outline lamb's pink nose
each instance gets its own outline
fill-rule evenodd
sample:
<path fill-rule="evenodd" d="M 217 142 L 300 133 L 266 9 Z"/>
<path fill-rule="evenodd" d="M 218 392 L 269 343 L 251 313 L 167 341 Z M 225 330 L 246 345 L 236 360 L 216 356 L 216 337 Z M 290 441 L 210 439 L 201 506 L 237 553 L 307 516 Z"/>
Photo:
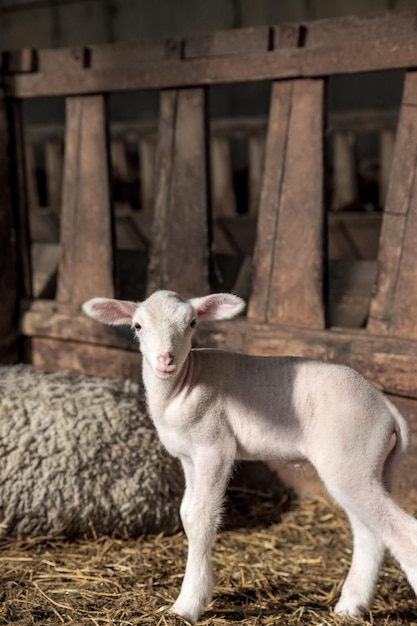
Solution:
<path fill-rule="evenodd" d="M 174 364 L 174 356 L 169 352 L 165 352 L 157 357 L 157 364 L 159 369 L 166 370 L 172 369 L 172 365 Z"/>

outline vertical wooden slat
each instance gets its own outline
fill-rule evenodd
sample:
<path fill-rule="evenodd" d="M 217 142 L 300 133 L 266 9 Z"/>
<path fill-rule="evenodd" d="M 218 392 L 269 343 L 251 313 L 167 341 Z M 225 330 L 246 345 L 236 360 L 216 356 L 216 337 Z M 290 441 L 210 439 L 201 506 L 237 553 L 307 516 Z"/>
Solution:
<path fill-rule="evenodd" d="M 385 207 L 387 196 L 389 182 L 395 142 L 395 133 L 393 129 L 385 129 L 380 132 L 379 140 L 380 154 L 380 165 L 379 188 L 379 207 Z"/>
<path fill-rule="evenodd" d="M 106 122 L 106 103 L 103 95 L 94 96 L 72 97 L 67 98 L 66 137 L 63 182 L 63 200 L 61 222 L 61 257 L 60 262 L 57 301 L 63 304 L 78 304 L 95 295 L 114 297 L 113 262 L 113 240 L 109 166 L 109 147 Z"/>
<path fill-rule="evenodd" d="M 7 364 L 17 362 L 19 357 L 18 340 L 19 316 L 19 292 L 15 225 L 13 217 L 13 197 L 10 162 L 12 144 L 9 123 L 4 99 L 0 97 L 0 290 L 1 294 L 0 301 L 0 363 Z"/>
<path fill-rule="evenodd" d="M 237 213 L 236 200 L 234 192 L 232 159 L 231 154 L 230 138 L 212 136 L 210 143 L 210 157 L 212 192 L 212 206 L 213 218 L 224 217 L 235 217 Z"/>
<path fill-rule="evenodd" d="M 267 321 L 270 297 L 272 268 L 274 263 L 275 239 L 277 233 L 280 201 L 285 164 L 285 155 L 288 138 L 290 114 L 294 81 L 280 81 L 273 84 L 272 90 L 266 143 L 264 172 L 260 200 L 254 261 L 253 289 L 248 309 L 248 318 L 259 321 Z"/>
<path fill-rule="evenodd" d="M 61 211 L 62 195 L 63 156 L 63 146 L 61 141 L 52 139 L 47 141 L 45 148 L 45 154 L 46 176 L 47 186 L 48 206 L 58 217 Z"/>
<path fill-rule="evenodd" d="M 378 259 L 378 273 L 376 289 L 371 304 L 367 328 L 371 333 L 396 335 L 402 337 L 417 338 L 417 323 L 416 319 L 417 301 L 417 173 L 417 72 L 409 71 L 405 80 L 404 93 L 394 151 L 394 155 L 381 232 Z"/>
<path fill-rule="evenodd" d="M 295 82 L 290 120 L 277 235 L 275 242 L 275 259 L 271 276 L 271 290 L 268 313 L 268 321 L 275 323 L 316 328 L 324 328 L 325 324 L 323 283 L 324 265 L 324 218 L 323 195 L 323 116 L 324 80 L 301 80 Z"/>
<path fill-rule="evenodd" d="M 274 323 L 323 329 L 325 322 L 323 295 L 324 218 L 323 199 L 323 110 L 324 82 L 320 80 L 300 80 L 275 83 L 273 88 L 265 158 L 264 178 L 261 196 L 255 260 L 255 271 L 252 296 L 249 309 L 250 318 Z"/>
<path fill-rule="evenodd" d="M 175 289 L 186 297 L 207 292 L 209 288 L 208 265 L 209 261 L 207 133 L 206 124 L 206 91 L 201 88 L 180 90 L 169 90 L 161 93 L 156 164 L 157 177 L 153 233 L 148 270 L 147 291 L 151 292 L 159 288 Z"/>

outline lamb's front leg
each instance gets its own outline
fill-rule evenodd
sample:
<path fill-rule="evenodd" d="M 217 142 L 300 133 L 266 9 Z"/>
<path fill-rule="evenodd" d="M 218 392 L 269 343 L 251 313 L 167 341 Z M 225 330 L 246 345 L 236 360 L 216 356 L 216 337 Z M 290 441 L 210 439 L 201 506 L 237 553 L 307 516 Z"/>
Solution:
<path fill-rule="evenodd" d="M 188 553 L 186 569 L 180 594 L 172 608 L 173 612 L 195 623 L 210 601 L 214 583 L 213 578 L 211 558 L 212 541 L 220 521 L 223 498 L 234 460 L 234 454 L 213 447 L 199 450 L 192 458 L 182 459 L 186 482 L 186 488 L 180 511 L 182 521 L 188 540 Z"/>

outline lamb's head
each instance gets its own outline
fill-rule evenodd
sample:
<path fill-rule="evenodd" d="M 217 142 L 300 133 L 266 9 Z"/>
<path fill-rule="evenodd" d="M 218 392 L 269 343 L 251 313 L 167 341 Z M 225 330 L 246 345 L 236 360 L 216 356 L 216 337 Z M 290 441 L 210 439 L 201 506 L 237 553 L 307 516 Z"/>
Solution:
<path fill-rule="evenodd" d="M 162 290 L 154 293 L 142 302 L 137 303 L 129 301 L 101 298 L 94 298 L 83 304 L 83 311 L 95 320 L 112 325 L 131 325 L 139 342 L 141 353 L 158 378 L 168 378 L 180 371 L 186 360 L 192 345 L 192 338 L 198 319 L 216 320 L 232 318 L 242 311 L 245 305 L 244 301 L 231 294 L 220 293 L 199 298 L 185 299 L 175 292 Z"/>

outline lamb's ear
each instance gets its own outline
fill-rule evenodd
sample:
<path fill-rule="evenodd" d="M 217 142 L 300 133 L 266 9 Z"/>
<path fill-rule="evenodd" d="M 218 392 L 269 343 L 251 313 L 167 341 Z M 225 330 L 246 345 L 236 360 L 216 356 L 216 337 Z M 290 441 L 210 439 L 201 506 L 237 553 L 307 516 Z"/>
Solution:
<path fill-rule="evenodd" d="M 240 298 L 232 294 L 224 293 L 218 293 L 203 297 L 190 299 L 190 302 L 194 309 L 199 320 L 200 319 L 213 320 L 230 319 L 238 315 L 245 308 L 245 302 Z"/>
<path fill-rule="evenodd" d="M 100 322 L 110 325 L 131 325 L 133 315 L 137 308 L 138 304 L 134 302 L 130 301 L 96 297 L 84 303 L 82 306 L 83 311 L 90 317 Z"/>

